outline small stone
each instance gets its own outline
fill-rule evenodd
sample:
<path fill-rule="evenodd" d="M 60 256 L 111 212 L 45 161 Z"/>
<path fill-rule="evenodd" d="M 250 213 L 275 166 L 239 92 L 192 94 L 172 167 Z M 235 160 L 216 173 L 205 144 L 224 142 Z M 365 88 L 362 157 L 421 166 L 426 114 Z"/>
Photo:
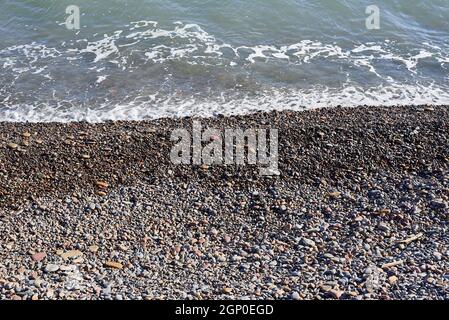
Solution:
<path fill-rule="evenodd" d="M 393 275 L 394 276 L 390 276 L 388 279 L 388 282 L 392 285 L 396 283 L 398 281 L 398 277 Z"/>
<path fill-rule="evenodd" d="M 300 243 L 301 244 L 307 246 L 313 247 L 315 246 L 315 242 L 313 240 L 305 238 L 301 238 Z"/>
<path fill-rule="evenodd" d="M 439 252 L 435 251 L 434 253 L 433 251 L 433 255 L 437 260 L 441 260 L 442 258 L 442 254 Z"/>
<path fill-rule="evenodd" d="M 48 272 L 49 273 L 58 271 L 60 267 L 59 266 L 59 265 L 52 264 L 48 264 L 45 268 L 45 272 Z"/>
<path fill-rule="evenodd" d="M 331 286 L 327 285 L 321 285 L 320 287 L 322 291 L 327 292 L 331 290 L 332 288 Z"/>
<path fill-rule="evenodd" d="M 53 298 L 54 294 L 54 290 L 50 288 L 51 289 L 48 289 L 46 293 L 46 297 L 49 299 Z"/>
<path fill-rule="evenodd" d="M 66 260 L 70 258 L 76 258 L 83 255 L 83 253 L 81 251 L 77 250 L 71 250 L 66 252 L 65 252 L 60 255 L 64 260 Z"/>
<path fill-rule="evenodd" d="M 31 300 L 35 301 L 39 300 L 39 296 L 36 294 L 34 294 L 31 299 Z"/>
<path fill-rule="evenodd" d="M 18 148 L 18 144 L 14 143 L 8 143 L 8 147 L 11 149 L 17 149 Z"/>
<path fill-rule="evenodd" d="M 84 154 L 80 156 L 82 157 L 80 158 L 85 159 L 90 159 L 90 155 L 86 154 Z"/>
<path fill-rule="evenodd" d="M 294 300 L 299 300 L 301 299 L 299 293 L 295 291 L 295 292 L 292 293 L 291 298 Z"/>
<path fill-rule="evenodd" d="M 40 252 L 33 254 L 31 257 L 33 261 L 39 262 L 41 261 L 46 257 L 46 253 L 44 252 Z"/>
<path fill-rule="evenodd" d="M 29 132 L 25 132 L 21 135 L 26 138 L 27 138 L 31 137 L 31 133 Z"/>
<path fill-rule="evenodd" d="M 232 288 L 226 287 L 224 288 L 223 289 L 223 293 L 228 294 L 230 294 L 232 292 Z"/>
<path fill-rule="evenodd" d="M 329 290 L 328 292 L 332 297 L 336 299 L 340 299 L 340 298 L 343 294 L 345 292 L 333 289 Z"/>
<path fill-rule="evenodd" d="M 59 269 L 61 271 L 74 271 L 77 267 L 74 265 L 61 265 Z"/>
<path fill-rule="evenodd" d="M 123 267 L 124 266 L 120 263 L 119 262 L 107 261 L 105 264 L 106 267 L 117 269 L 122 269 Z"/>
<path fill-rule="evenodd" d="M 329 197 L 335 199 L 339 198 L 341 194 L 341 192 L 331 192 L 330 194 L 329 192 Z"/>
<path fill-rule="evenodd" d="M 418 206 L 414 206 L 412 210 L 410 211 L 414 214 L 420 214 L 422 211 Z"/>
<path fill-rule="evenodd" d="M 129 249 L 126 245 L 122 244 L 119 244 L 118 247 L 121 251 L 127 251 Z"/>
<path fill-rule="evenodd" d="M 98 191 L 97 194 L 98 195 L 102 197 L 106 196 L 107 194 L 107 193 L 102 191 Z"/>
<path fill-rule="evenodd" d="M 382 222 L 378 224 L 378 229 L 385 232 L 390 232 L 390 228 L 386 223 Z"/>
<path fill-rule="evenodd" d="M 181 252 L 181 246 L 178 245 L 174 247 L 174 251 L 177 255 L 178 254 Z"/>
<path fill-rule="evenodd" d="M 89 251 L 93 253 L 95 253 L 99 250 L 99 246 L 95 245 L 91 245 L 93 246 L 89 246 Z"/>
<path fill-rule="evenodd" d="M 229 243 L 231 241 L 231 237 L 229 235 L 225 235 L 224 237 L 224 241 L 227 243 Z"/>
<path fill-rule="evenodd" d="M 82 263 L 84 262 L 84 258 L 80 257 L 79 257 L 75 259 L 74 258 L 73 263 L 78 264 Z"/>
<path fill-rule="evenodd" d="M 99 188 L 105 189 L 109 187 L 109 184 L 107 182 L 103 181 L 97 181 L 96 184 Z"/>
<path fill-rule="evenodd" d="M 440 209 L 444 209 L 448 208 L 448 204 L 446 203 L 441 199 L 433 199 L 430 204 L 432 209 L 438 210 Z"/>
<path fill-rule="evenodd" d="M 377 211 L 377 213 L 378 215 L 383 216 L 390 214 L 391 210 L 386 208 L 384 208 Z"/>
<path fill-rule="evenodd" d="M 370 198 L 377 199 L 382 198 L 382 192 L 379 190 L 370 190 L 368 193 L 368 197 Z"/>

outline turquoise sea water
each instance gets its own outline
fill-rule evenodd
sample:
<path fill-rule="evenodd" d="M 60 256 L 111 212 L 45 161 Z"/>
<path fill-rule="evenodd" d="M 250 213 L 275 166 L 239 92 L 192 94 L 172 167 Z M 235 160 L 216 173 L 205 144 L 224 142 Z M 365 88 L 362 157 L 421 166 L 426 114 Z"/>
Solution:
<path fill-rule="evenodd" d="M 64 121 L 79 120 L 100 121 L 110 119 L 141 119 L 167 116 L 227 114 L 276 109 L 302 109 L 340 105 L 449 104 L 449 0 L 414 1 L 298 0 L 211 0 L 207 1 L 167 0 L 1 0 L 0 8 L 0 121 Z M 80 8 L 80 30 L 69 30 L 66 26 L 66 8 L 71 4 Z M 380 29 L 368 30 L 365 21 L 369 15 L 365 11 L 368 5 L 376 5 L 380 11 Z"/>

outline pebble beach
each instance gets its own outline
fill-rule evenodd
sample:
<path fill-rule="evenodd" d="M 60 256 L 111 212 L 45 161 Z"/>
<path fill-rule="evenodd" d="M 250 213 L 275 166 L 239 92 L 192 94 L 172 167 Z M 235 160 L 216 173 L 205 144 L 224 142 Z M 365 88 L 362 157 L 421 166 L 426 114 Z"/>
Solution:
<path fill-rule="evenodd" d="M 173 165 L 170 161 L 170 133 L 177 128 L 191 128 L 192 118 L 129 121 L 50 123 L 0 123 L 0 299 L 24 300 L 63 299 L 354 299 L 449 299 L 449 107 L 443 106 L 361 107 L 351 108 L 326 108 L 301 112 L 285 111 L 261 112 L 239 116 L 202 118 L 203 126 L 218 128 L 277 128 L 279 132 L 279 176 L 260 176 L 257 165 Z"/>

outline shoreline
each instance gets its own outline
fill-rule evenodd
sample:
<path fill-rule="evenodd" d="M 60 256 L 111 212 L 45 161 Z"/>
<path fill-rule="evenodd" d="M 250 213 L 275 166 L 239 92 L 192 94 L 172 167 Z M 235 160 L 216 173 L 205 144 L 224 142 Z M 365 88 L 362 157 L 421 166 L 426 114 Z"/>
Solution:
<path fill-rule="evenodd" d="M 327 138 L 331 145 L 333 141 L 342 157 L 343 165 L 350 166 L 350 154 L 341 150 L 343 140 L 351 134 L 355 134 L 359 140 L 369 138 L 377 150 L 382 150 L 384 146 L 379 146 L 375 132 L 369 132 L 368 138 L 362 136 L 365 123 L 375 130 L 385 130 L 380 137 L 394 153 L 394 160 L 401 161 L 400 152 L 393 141 L 389 141 L 387 124 L 403 127 L 395 128 L 395 134 L 419 134 L 404 126 L 415 125 L 419 128 L 420 121 L 430 121 L 446 128 L 444 121 L 447 116 L 449 106 L 420 106 L 376 107 L 362 106 L 315 109 L 307 111 L 287 111 L 257 112 L 249 115 L 237 116 L 166 118 L 138 121 L 109 121 L 101 123 L 76 122 L 62 123 L 26 123 L 0 122 L 0 156 L 2 160 L 0 169 L 7 174 L 9 167 L 14 169 L 14 176 L 24 185 L 14 186 L 11 180 L 0 175 L 0 208 L 10 193 L 26 186 L 28 194 L 60 194 L 61 189 L 67 191 L 73 188 L 85 189 L 95 193 L 97 179 L 103 179 L 113 186 L 127 185 L 134 182 L 133 178 L 142 179 L 149 173 L 162 180 L 170 167 L 175 168 L 198 179 L 197 173 L 202 169 L 197 165 L 173 165 L 169 160 L 170 149 L 175 143 L 170 141 L 170 133 L 175 129 L 186 129 L 191 131 L 193 120 L 199 120 L 204 128 L 216 128 L 220 130 L 227 128 L 274 128 L 279 130 L 279 166 L 289 167 L 291 159 L 304 157 L 304 164 L 310 167 L 312 160 L 310 156 L 292 149 L 292 143 L 288 141 L 290 136 L 306 144 L 314 156 L 318 156 L 321 151 L 328 167 L 322 167 L 326 175 L 337 168 L 325 156 L 333 146 L 326 146 Z M 213 165 L 208 172 L 215 177 L 226 172 L 242 171 L 251 175 L 255 173 L 256 166 L 252 165 L 237 166 Z M 432 149 L 428 155 L 422 148 L 418 150 L 421 160 L 438 161 L 440 166 L 446 163 L 444 143 L 437 143 L 440 153 Z M 378 153 L 374 163 L 364 162 L 375 169 L 391 169 L 390 165 L 383 163 Z M 294 164 L 303 182 L 309 180 L 298 166 Z M 417 163 L 408 163 L 409 169 L 413 171 L 412 165 L 416 165 L 416 170 L 422 170 L 424 165 Z M 326 131 L 334 131 L 332 137 L 328 137 L 321 127 Z M 339 139 L 340 132 L 347 136 Z M 285 174 L 282 179 L 292 179 Z M 288 159 L 287 163 L 282 163 L 283 158 Z M 116 169 L 123 175 L 118 177 Z M 321 143 L 323 150 L 317 150 Z M 284 145 L 288 145 L 286 150 L 282 150 Z M 383 118 L 387 123 L 381 124 Z M 320 175 L 317 171 L 311 174 Z M 364 149 L 363 153 L 371 151 Z"/>
<path fill-rule="evenodd" d="M 114 121 L 92 124 L 84 122 L 56 123 L 0 123 L 0 299 L 56 299 L 74 298 L 97 299 L 233 298 L 272 299 L 380 299 L 449 299 L 449 240 L 446 235 L 449 224 L 449 106 L 325 108 L 299 112 L 287 111 L 260 112 L 242 116 L 199 118 L 204 128 L 277 128 L 279 132 L 279 176 L 261 177 L 257 166 L 217 166 L 171 165 L 170 160 L 170 132 L 176 128 L 191 128 L 191 118 L 138 121 Z"/>

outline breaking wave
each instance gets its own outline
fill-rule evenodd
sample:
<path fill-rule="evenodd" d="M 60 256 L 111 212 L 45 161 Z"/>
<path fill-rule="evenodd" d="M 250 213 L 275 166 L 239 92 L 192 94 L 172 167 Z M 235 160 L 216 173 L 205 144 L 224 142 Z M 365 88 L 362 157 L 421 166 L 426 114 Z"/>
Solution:
<path fill-rule="evenodd" d="M 299 110 L 327 106 L 449 104 L 449 47 L 439 46 L 426 42 L 415 48 L 407 48 L 395 41 L 337 44 L 305 39 L 296 43 L 275 45 L 259 44 L 245 45 L 226 42 L 207 32 L 198 24 L 175 22 L 171 28 L 161 28 L 156 21 L 137 21 L 109 34 L 95 34 L 88 38 L 79 38 L 53 45 L 40 42 L 11 46 L 0 50 L 0 121 L 27 121 L 34 122 L 63 121 L 77 121 L 134 120 L 191 115 L 239 114 L 260 110 L 286 109 Z"/>

